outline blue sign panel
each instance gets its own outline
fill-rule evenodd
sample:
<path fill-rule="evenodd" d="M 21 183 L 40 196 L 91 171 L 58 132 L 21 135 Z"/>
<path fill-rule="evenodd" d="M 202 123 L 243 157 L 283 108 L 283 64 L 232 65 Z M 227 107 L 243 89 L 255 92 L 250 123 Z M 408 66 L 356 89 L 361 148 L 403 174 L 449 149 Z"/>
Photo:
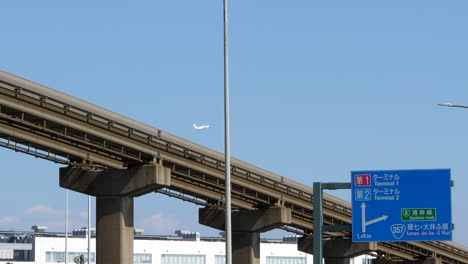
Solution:
<path fill-rule="evenodd" d="M 437 169 L 433 170 L 355 171 L 351 173 L 352 191 L 352 242 L 387 241 L 433 241 L 452 240 L 451 195 L 451 174 L 449 169 Z"/>

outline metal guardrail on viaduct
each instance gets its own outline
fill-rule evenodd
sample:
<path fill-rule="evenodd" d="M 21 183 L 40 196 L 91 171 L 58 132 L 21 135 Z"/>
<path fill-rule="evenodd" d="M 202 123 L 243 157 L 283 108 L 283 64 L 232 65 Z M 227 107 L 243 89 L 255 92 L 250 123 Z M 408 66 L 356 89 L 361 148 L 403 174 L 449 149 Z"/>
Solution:
<path fill-rule="evenodd" d="M 156 164 L 159 171 L 169 171 L 170 177 L 141 192 L 129 195 L 140 195 L 144 193 L 155 191 L 210 208 L 223 208 L 224 194 L 224 154 L 209 149 L 76 98 L 0 70 L 0 146 L 62 164 L 68 164 L 70 168 L 86 169 L 92 172 L 108 170 L 123 171 L 133 168 L 141 168 L 142 164 Z M 312 207 L 313 197 L 312 188 L 238 160 L 232 160 L 232 206 L 240 210 L 277 207 L 290 209 L 290 217 L 281 228 L 309 237 L 313 230 Z M 404 261 L 422 259 L 429 257 L 435 258 L 444 263 L 468 263 L 468 248 L 449 242 L 408 242 L 392 243 L 380 242 L 375 244 L 373 252 L 384 261 Z M 350 203 L 329 195 L 324 196 L 324 224 L 351 225 L 351 208 Z M 73 182 L 73 177 L 61 179 L 61 184 L 68 188 L 88 193 L 93 191 Z M 327 232 L 326 237 L 351 237 L 348 232 Z M 71 172 L 65 170 L 64 175 Z"/>

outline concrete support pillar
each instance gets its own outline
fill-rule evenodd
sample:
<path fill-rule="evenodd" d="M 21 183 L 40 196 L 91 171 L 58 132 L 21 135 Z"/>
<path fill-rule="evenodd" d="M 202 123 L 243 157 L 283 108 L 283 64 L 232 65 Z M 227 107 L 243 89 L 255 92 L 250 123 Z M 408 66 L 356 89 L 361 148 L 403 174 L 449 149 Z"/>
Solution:
<path fill-rule="evenodd" d="M 232 237 L 233 263 L 238 264 L 236 263 L 241 263 L 260 264 L 260 233 L 256 232 L 232 232 Z"/>
<path fill-rule="evenodd" d="M 232 256 L 234 264 L 260 264 L 260 233 L 268 231 L 291 223 L 291 209 L 275 206 L 273 207 L 254 210 L 242 210 L 232 212 Z M 225 213 L 223 209 L 213 208 L 199 208 L 199 223 L 220 230 L 225 230 Z"/>
<path fill-rule="evenodd" d="M 133 197 L 97 197 L 96 202 L 96 229 L 97 233 L 96 238 L 96 242 L 97 264 L 107 264 L 111 263 L 118 264 L 133 264 L 133 251 L 134 229 L 134 224 L 133 220 L 134 214 L 134 208 Z"/>
<path fill-rule="evenodd" d="M 113 169 L 97 170 L 78 166 L 76 167 L 71 166 L 60 169 L 60 186 L 72 190 L 94 196 L 96 196 L 96 254 L 97 264 L 133 264 L 134 214 L 134 208 L 133 197 L 139 196 L 171 185 L 171 170 L 159 164 L 145 164 L 143 165 L 137 165 L 124 170 Z"/>

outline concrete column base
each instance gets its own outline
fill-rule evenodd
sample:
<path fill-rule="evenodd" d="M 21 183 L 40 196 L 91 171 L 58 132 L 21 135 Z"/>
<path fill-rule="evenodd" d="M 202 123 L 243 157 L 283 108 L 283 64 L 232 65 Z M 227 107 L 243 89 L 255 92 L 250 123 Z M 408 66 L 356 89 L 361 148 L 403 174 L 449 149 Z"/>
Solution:
<path fill-rule="evenodd" d="M 96 251 L 97 255 L 96 262 L 98 264 L 133 264 L 133 256 L 134 224 L 134 204 L 133 197 L 96 197 Z"/>
<path fill-rule="evenodd" d="M 251 264 L 260 264 L 260 233 L 254 232 L 232 232 L 232 260 L 234 264 L 240 263 Z"/>

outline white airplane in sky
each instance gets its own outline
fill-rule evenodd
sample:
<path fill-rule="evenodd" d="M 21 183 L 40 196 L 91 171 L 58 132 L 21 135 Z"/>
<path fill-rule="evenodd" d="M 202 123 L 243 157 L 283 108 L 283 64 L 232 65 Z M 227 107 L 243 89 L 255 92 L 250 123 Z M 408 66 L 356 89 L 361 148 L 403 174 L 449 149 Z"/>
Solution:
<path fill-rule="evenodd" d="M 193 125 L 194 129 L 199 130 L 201 130 L 209 128 L 209 125 L 206 125 L 198 126 L 194 124 Z"/>

